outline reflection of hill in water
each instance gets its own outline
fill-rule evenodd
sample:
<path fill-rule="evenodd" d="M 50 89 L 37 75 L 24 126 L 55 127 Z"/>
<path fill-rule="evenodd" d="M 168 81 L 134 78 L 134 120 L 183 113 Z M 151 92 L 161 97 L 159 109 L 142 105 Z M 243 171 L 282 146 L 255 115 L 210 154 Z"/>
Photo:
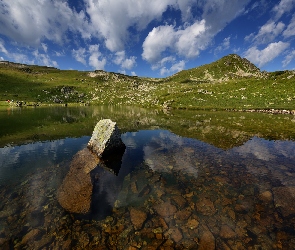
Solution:
<path fill-rule="evenodd" d="M 227 149 L 244 144 L 250 138 L 254 136 L 274 140 L 295 139 L 295 134 L 294 117 L 290 115 L 273 115 L 257 113 L 219 112 L 176 110 L 166 113 L 159 110 L 152 110 L 134 107 L 112 106 L 114 107 L 100 106 L 80 107 L 44 107 L 33 109 L 28 108 L 24 109 L 16 109 L 13 111 L 2 110 L 0 113 L 1 124 L 0 137 L 0 146 L 3 147 L 8 144 L 22 144 L 34 141 L 40 141 L 73 137 L 90 136 L 94 126 L 100 119 L 108 118 L 116 121 L 122 132 L 138 131 L 144 129 L 154 129 L 156 128 L 167 129 L 174 133 L 185 137 L 197 139 L 208 143 L 222 149 Z"/>
<path fill-rule="evenodd" d="M 293 166 L 295 159 L 295 149 L 293 141 L 270 141 L 256 137 L 253 137 L 244 144 L 225 151 L 203 142 L 178 136 L 167 131 L 162 131 L 157 133 L 143 146 L 144 158 L 145 162 L 153 171 L 170 173 L 177 172 L 197 178 L 200 166 L 205 165 L 217 165 L 228 160 L 232 165 L 239 164 L 243 165 L 251 174 L 262 177 L 268 175 L 280 181 L 283 185 L 290 186 L 295 185 L 293 170 Z"/>

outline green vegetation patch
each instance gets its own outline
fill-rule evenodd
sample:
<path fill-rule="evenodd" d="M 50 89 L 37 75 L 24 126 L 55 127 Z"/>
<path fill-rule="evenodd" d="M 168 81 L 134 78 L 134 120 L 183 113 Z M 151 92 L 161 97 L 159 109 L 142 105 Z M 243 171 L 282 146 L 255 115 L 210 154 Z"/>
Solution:
<path fill-rule="evenodd" d="M 100 105 L 128 105 L 146 107 L 186 109 L 210 109 L 221 110 L 236 109 L 240 110 L 257 109 L 282 109 L 295 110 L 295 71 L 262 72 L 254 65 L 246 59 L 241 58 L 237 55 L 228 55 L 215 62 L 192 69 L 182 71 L 170 77 L 161 79 L 134 77 L 116 73 L 99 70 L 92 72 L 82 72 L 71 70 L 61 70 L 46 67 L 22 65 L 10 63 L 6 64 L 0 64 L 0 102 L 2 106 L 6 100 L 14 100 L 14 105 L 17 101 L 29 104 L 45 104 L 56 103 L 60 104 L 77 103 Z"/>

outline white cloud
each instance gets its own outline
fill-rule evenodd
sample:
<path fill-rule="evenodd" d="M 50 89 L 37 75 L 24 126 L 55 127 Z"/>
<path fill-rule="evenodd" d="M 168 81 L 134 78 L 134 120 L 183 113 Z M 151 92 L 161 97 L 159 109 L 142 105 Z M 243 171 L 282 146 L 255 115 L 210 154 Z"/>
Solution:
<path fill-rule="evenodd" d="M 176 44 L 177 52 L 181 55 L 188 58 L 192 58 L 198 56 L 200 51 L 200 50 L 204 50 L 208 45 L 209 41 L 208 40 L 212 37 L 206 33 L 204 32 L 208 29 L 205 24 L 205 20 L 203 20 L 199 22 L 198 21 L 193 24 L 193 25 L 187 27 L 183 30 L 179 30 L 176 32 L 177 40 Z"/>
<path fill-rule="evenodd" d="M 171 66 L 167 68 L 166 66 L 161 67 L 160 72 L 160 73 L 162 76 L 166 75 L 170 75 L 174 73 L 176 73 L 184 69 L 185 67 L 185 62 L 184 60 L 180 60 L 182 61 L 172 63 L 172 65 Z"/>
<path fill-rule="evenodd" d="M 262 26 L 259 31 L 257 35 L 253 37 L 252 41 L 253 41 L 258 44 L 265 44 L 273 41 L 277 36 L 281 34 L 285 27 L 285 24 L 281 22 L 278 22 L 277 24 L 273 21 L 269 21 L 269 22 Z"/>
<path fill-rule="evenodd" d="M 99 50 L 99 45 L 98 44 L 94 45 L 90 45 L 87 50 L 84 48 L 79 48 L 76 50 L 73 49 L 72 51 L 72 55 L 75 60 L 79 62 L 80 62 L 86 66 L 88 61 L 88 64 L 95 69 L 104 69 L 105 66 L 107 61 L 106 60 L 106 59 Z"/>
<path fill-rule="evenodd" d="M 6 55 L 7 59 L 8 60 L 26 64 L 37 64 L 52 67 L 58 67 L 58 63 L 56 61 L 52 60 L 48 54 L 40 53 L 38 49 L 33 51 L 28 49 L 23 50 L 19 50 L 17 53 L 13 48 L 7 49 L 5 48 L 4 43 L 0 38 L 0 52 L 4 53 Z M 45 45 L 46 46 L 46 50 L 47 50 L 47 46 Z M 3 61 L 3 57 L 1 57 L 2 59 Z M 41 49 L 45 50 L 44 48 Z M 27 56 L 30 55 L 30 57 Z"/>
<path fill-rule="evenodd" d="M 86 54 L 86 49 L 84 48 L 79 48 L 78 50 L 74 50 L 73 48 L 72 53 L 72 55 L 76 61 L 80 62 L 85 65 L 86 65 L 86 59 L 85 59 L 86 57 L 85 52 Z"/>
<path fill-rule="evenodd" d="M 153 28 L 153 29 L 148 35 L 145 40 L 143 44 L 143 49 L 142 58 L 147 61 L 151 63 L 157 62 L 161 59 L 161 55 L 167 48 L 171 47 L 175 40 L 175 32 L 173 26 L 167 25 L 165 26 L 160 26 L 156 28 Z"/>
<path fill-rule="evenodd" d="M 295 0 L 281 0 L 280 3 L 275 6 L 274 5 L 273 12 L 275 12 L 275 20 L 277 20 L 282 17 L 285 13 L 291 12 L 295 6 Z"/>
<path fill-rule="evenodd" d="M 102 57 L 102 55 L 100 51 L 99 50 L 99 45 L 91 45 L 89 48 L 90 57 L 89 58 L 89 65 L 98 70 L 100 69 L 103 70 L 106 64 L 106 58 Z"/>
<path fill-rule="evenodd" d="M 145 40 L 143 44 L 143 51 L 142 55 L 143 59 L 151 63 L 154 63 L 160 60 L 161 60 L 161 55 L 166 49 L 171 47 L 171 46 L 175 45 L 176 39 L 176 32 L 178 31 L 175 31 L 173 26 L 169 25 L 165 25 L 167 26 L 160 26 L 156 28 L 153 28 L 153 29 L 148 35 Z"/>
<path fill-rule="evenodd" d="M 246 36 L 245 36 L 244 40 L 248 42 L 252 41 L 254 39 L 255 35 L 255 33 L 252 33 L 250 34 Z"/>
<path fill-rule="evenodd" d="M 290 43 L 280 42 L 282 41 L 275 43 L 270 43 L 265 49 L 261 50 L 257 49 L 257 47 L 255 46 L 250 48 L 244 53 L 244 57 L 245 57 L 252 62 L 260 67 L 271 61 L 278 56 L 289 47 Z"/>
<path fill-rule="evenodd" d="M 65 55 L 65 52 L 63 51 L 55 51 L 55 56 L 60 57 Z"/>
<path fill-rule="evenodd" d="M 8 54 L 8 52 L 5 47 L 4 44 L 4 43 L 0 38 L 0 52 L 5 53 L 3 54 Z"/>
<path fill-rule="evenodd" d="M 250 1 L 251 0 L 246 0 L 232 1 L 222 0 L 200 0 L 201 6 L 199 7 L 203 8 L 203 13 L 202 17 L 206 22 L 207 27 L 210 27 L 211 35 L 215 35 L 220 31 L 229 23 L 238 16 L 244 13 L 245 11 L 245 7 Z"/>
<path fill-rule="evenodd" d="M 41 43 L 41 45 L 45 53 L 47 53 L 48 47 L 45 43 Z"/>
<path fill-rule="evenodd" d="M 272 12 L 274 13 L 274 16 L 265 24 L 261 27 L 257 34 L 253 33 L 245 37 L 245 41 L 252 42 L 253 42 L 257 45 L 261 44 L 265 44 L 269 43 L 273 41 L 282 33 L 285 38 L 294 35 L 295 29 L 295 24 L 294 15 L 293 17 L 290 24 L 288 26 L 286 30 L 284 31 L 286 25 L 281 21 L 279 23 L 278 21 L 283 15 L 292 11 L 295 6 L 295 0 L 281 0 L 279 3 L 272 8 Z"/>
<path fill-rule="evenodd" d="M 124 68 L 129 69 L 129 70 L 135 66 L 136 64 L 136 57 L 132 56 L 133 57 L 127 58 L 122 62 L 121 67 Z"/>
<path fill-rule="evenodd" d="M 27 55 L 23 53 L 10 53 L 9 56 L 9 60 L 16 62 L 30 65 L 35 64 L 35 63 L 34 59 L 29 59 Z"/>
<path fill-rule="evenodd" d="M 38 52 L 40 51 L 36 50 L 31 54 L 33 54 L 38 65 L 44 65 L 50 67 L 56 67 L 57 69 L 58 65 L 57 62 L 53 60 L 52 61 L 50 57 L 48 56 L 50 55 L 40 53 Z"/>
<path fill-rule="evenodd" d="M 82 37 L 89 38 L 90 35 L 86 28 L 87 23 L 85 14 L 83 12 L 77 13 L 69 7 L 66 1 L 44 1 L 34 0 L 30 1 L 18 0 L 10 1 L 12 0 L 3 0 L 1 6 L 0 18 L 1 28 L 1 34 L 2 34 L 21 44 L 25 45 L 38 46 L 45 38 L 58 43 L 62 43 L 66 39 L 65 35 L 68 30 L 80 32 Z"/>
<path fill-rule="evenodd" d="M 137 75 L 133 70 L 131 73 L 132 76 L 137 76 Z"/>
<path fill-rule="evenodd" d="M 84 39 L 97 38 L 103 40 L 107 48 L 113 52 L 123 50 L 126 43 L 130 38 L 130 32 L 129 28 L 133 28 L 137 31 L 141 31 L 146 28 L 149 23 L 154 20 L 160 20 L 163 13 L 167 10 L 169 6 L 181 11 L 183 22 L 192 19 L 191 8 L 198 0 L 152 0 L 148 1 L 126 0 L 83 0 L 83 6 L 81 11 L 79 12 L 69 6 L 66 0 L 53 0 L 49 1 L 37 0 L 1 0 L 1 7 L 0 18 L 1 28 L 0 33 L 23 45 L 38 46 L 46 39 L 59 43 L 67 42 L 67 32 L 69 31 L 80 35 Z"/>
<path fill-rule="evenodd" d="M 4 59 L 1 55 L 0 60 L 0 61 L 4 61 Z"/>
<path fill-rule="evenodd" d="M 156 0 L 145 1 L 131 0 L 85 0 L 86 4 L 86 11 L 90 18 L 91 28 L 91 34 L 104 40 L 106 46 L 111 52 L 123 51 L 126 43 L 130 38 L 129 28 L 131 27 L 138 31 L 145 29 L 150 22 L 154 20 L 160 20 L 163 14 L 169 6 L 177 10 L 180 10 L 183 22 L 187 22 L 186 27 L 181 28 L 182 32 L 192 33 L 190 37 L 194 37 L 198 31 L 200 18 L 208 22 L 207 28 L 211 28 L 211 38 L 218 32 L 226 26 L 226 24 L 242 13 L 246 4 L 251 0 L 246 0 L 234 1 L 229 5 L 227 1 L 223 0 L 203 0 L 199 1 L 195 0 L 164 0 L 160 1 Z M 173 27 L 168 25 L 157 27 L 150 34 L 151 37 L 153 33 L 159 34 L 159 28 L 161 32 L 168 32 Z M 202 17 L 193 17 L 192 13 L 192 9 L 197 7 L 204 10 Z M 190 34 L 184 34 L 183 39 L 187 38 Z M 188 50 L 190 54 L 198 54 Z"/>
<path fill-rule="evenodd" d="M 172 65 L 170 69 L 169 73 L 175 73 L 180 71 L 184 69 L 185 65 L 185 61 L 183 60 L 181 60 L 181 61 Z"/>
<path fill-rule="evenodd" d="M 133 27 L 139 31 L 144 29 L 152 20 L 161 18 L 162 14 L 167 8 L 168 6 L 176 3 L 176 0 L 160 0 L 162 1 L 154 0 L 145 1 L 129 0 L 130 1 L 122 0 L 85 0 L 87 4 L 87 13 L 90 17 L 92 28 L 92 35 L 105 39 L 105 44 L 108 49 L 113 52 L 123 50 L 125 44 L 129 38 L 128 28 Z"/>
<path fill-rule="evenodd" d="M 167 56 L 169 57 L 165 57 L 163 58 L 155 64 L 152 65 L 152 69 L 155 70 L 161 68 L 162 68 L 168 63 L 174 63 L 176 60 L 176 58 L 172 56 Z"/>
<path fill-rule="evenodd" d="M 223 51 L 228 50 L 230 46 L 230 41 L 231 37 L 226 37 L 228 38 L 224 38 L 223 42 L 214 50 L 215 55 L 216 54 Z"/>
<path fill-rule="evenodd" d="M 286 38 L 290 37 L 295 35 L 295 14 L 294 14 L 291 20 L 289 25 L 288 25 L 286 29 L 283 33 L 283 36 Z"/>
<path fill-rule="evenodd" d="M 184 69 L 185 67 L 185 61 L 183 60 L 177 62 L 176 58 L 172 56 L 167 56 L 169 57 L 165 57 L 158 62 L 152 65 L 152 69 L 155 70 L 160 69 L 160 73 L 162 76 L 166 75 L 170 75 L 174 73 L 178 72 Z"/>
<path fill-rule="evenodd" d="M 288 54 L 285 58 L 282 63 L 283 63 L 283 67 L 286 67 L 291 61 L 295 60 L 295 50 L 294 50 L 289 53 Z"/>
<path fill-rule="evenodd" d="M 114 59 L 114 63 L 118 65 L 119 65 L 124 61 L 125 57 L 125 51 L 119 51 L 115 53 L 116 58 Z"/>
<path fill-rule="evenodd" d="M 153 64 L 159 63 L 163 57 L 167 57 L 165 52 L 173 52 L 186 58 L 193 58 L 198 56 L 201 51 L 206 49 L 215 35 L 223 29 L 227 24 L 244 11 L 246 4 L 250 2 L 249 0 L 235 1 L 228 5 L 228 2 L 224 0 L 214 0 L 206 1 L 198 1 L 198 7 L 203 9 L 202 20 L 196 20 L 192 23 L 185 22 L 183 26 L 176 27 L 168 24 L 156 27 L 148 34 L 143 44 L 143 49 L 142 58 L 147 61 Z"/>
<path fill-rule="evenodd" d="M 208 43 L 208 38 L 206 32 L 205 22 L 204 20 L 200 21 L 197 21 L 193 24 L 182 29 L 176 29 L 172 25 L 160 26 L 153 29 L 148 35 L 145 40 L 143 44 L 143 51 L 142 55 L 143 59 L 151 63 L 159 63 L 162 57 L 163 52 L 169 49 L 187 58 L 192 58 L 198 56 L 200 51 L 205 49 Z"/>
<path fill-rule="evenodd" d="M 134 56 L 130 56 L 132 57 L 126 58 L 126 56 L 125 51 L 118 51 L 120 52 L 116 52 L 115 55 L 114 63 L 121 66 L 121 68 L 125 69 L 129 69 L 129 70 L 135 66 L 136 64 L 136 57 Z"/>

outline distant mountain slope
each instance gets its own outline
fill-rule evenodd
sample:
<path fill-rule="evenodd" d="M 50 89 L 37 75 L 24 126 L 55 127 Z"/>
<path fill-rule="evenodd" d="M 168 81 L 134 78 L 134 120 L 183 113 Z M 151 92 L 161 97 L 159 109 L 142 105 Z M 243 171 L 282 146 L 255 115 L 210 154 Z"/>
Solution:
<path fill-rule="evenodd" d="M 184 70 L 172 76 L 167 78 L 167 80 L 172 81 L 186 83 L 193 82 L 197 83 L 210 82 L 220 82 L 229 80 L 233 79 L 250 78 L 266 78 L 268 73 L 261 72 L 259 68 L 246 59 L 239 56 L 235 54 L 230 54 L 216 61 L 209 64 L 203 65 L 199 67 L 187 70 Z"/>

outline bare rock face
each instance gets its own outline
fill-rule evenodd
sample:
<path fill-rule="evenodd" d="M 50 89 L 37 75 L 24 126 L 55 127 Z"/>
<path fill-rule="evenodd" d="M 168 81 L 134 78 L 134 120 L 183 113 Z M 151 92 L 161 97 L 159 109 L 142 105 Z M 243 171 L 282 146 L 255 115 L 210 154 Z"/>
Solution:
<path fill-rule="evenodd" d="M 116 125 L 116 123 L 111 121 L 110 119 L 103 119 L 105 120 L 100 120 L 95 127 L 91 138 L 89 142 L 87 147 L 94 153 L 99 157 L 107 156 L 116 151 L 119 149 L 124 149 L 125 151 L 125 146 L 121 139 L 121 135 L 120 131 Z"/>

